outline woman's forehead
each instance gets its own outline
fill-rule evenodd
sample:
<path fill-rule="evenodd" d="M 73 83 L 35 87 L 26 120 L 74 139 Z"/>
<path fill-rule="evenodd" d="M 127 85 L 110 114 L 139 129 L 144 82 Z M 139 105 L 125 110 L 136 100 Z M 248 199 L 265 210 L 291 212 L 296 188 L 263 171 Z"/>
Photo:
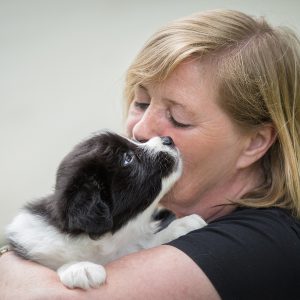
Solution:
<path fill-rule="evenodd" d="M 146 82 L 138 85 L 136 89 L 136 93 L 143 93 L 149 95 L 149 97 L 153 97 L 155 95 L 159 95 L 159 97 L 164 99 L 171 104 L 180 107 L 193 110 L 198 104 L 214 100 L 217 98 L 217 86 L 216 81 L 207 63 L 199 63 L 199 61 L 192 60 L 185 62 L 178 65 L 170 75 L 162 82 Z"/>

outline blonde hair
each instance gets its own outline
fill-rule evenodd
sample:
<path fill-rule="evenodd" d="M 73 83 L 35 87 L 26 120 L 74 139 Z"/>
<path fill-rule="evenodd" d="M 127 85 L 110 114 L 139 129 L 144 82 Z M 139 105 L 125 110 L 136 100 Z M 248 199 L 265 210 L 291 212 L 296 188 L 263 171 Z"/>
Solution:
<path fill-rule="evenodd" d="M 173 22 L 162 28 L 149 40 L 128 69 L 125 90 L 125 96 L 129 104 L 133 100 L 135 86 L 148 82 L 161 82 L 183 61 L 191 57 L 198 58 L 201 63 L 201 58 L 209 57 L 212 61 L 216 79 L 220 105 L 239 126 L 246 130 L 251 130 L 266 124 L 273 124 L 278 137 L 267 153 L 261 160 L 261 165 L 265 175 L 265 180 L 263 184 L 240 199 L 233 199 L 241 205 L 253 207 L 281 207 L 291 210 L 295 216 L 300 217 L 300 76 L 300 43 L 297 37 L 290 29 L 283 27 L 271 27 L 263 18 L 255 19 L 241 12 L 229 10 L 217 10 L 193 15 Z"/>

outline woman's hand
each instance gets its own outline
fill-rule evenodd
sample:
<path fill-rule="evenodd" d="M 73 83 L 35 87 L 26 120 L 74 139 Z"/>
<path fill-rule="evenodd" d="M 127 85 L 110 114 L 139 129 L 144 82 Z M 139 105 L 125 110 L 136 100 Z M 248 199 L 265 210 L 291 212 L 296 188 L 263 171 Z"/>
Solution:
<path fill-rule="evenodd" d="M 55 271 L 51 270 L 40 265 L 17 257 L 13 252 L 4 253 L 0 258 L 0 288 L 1 294 L 0 298 L 3 300 L 38 300 L 75 299 L 75 291 L 65 288 L 61 283 Z"/>

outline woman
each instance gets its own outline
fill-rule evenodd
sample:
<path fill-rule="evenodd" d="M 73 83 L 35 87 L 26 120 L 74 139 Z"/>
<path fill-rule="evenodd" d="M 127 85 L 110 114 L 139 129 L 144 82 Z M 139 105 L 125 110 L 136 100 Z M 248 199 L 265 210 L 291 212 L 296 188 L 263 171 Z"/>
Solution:
<path fill-rule="evenodd" d="M 127 256 L 108 265 L 108 282 L 98 289 L 86 291 L 67 290 L 59 283 L 55 273 L 33 263 L 21 261 L 11 253 L 4 254 L 0 260 L 0 287 L 5 299 L 117 299 L 299 299 L 300 295 L 300 185 L 300 84 L 300 42 L 289 29 L 271 27 L 262 19 L 256 20 L 240 12 L 219 10 L 199 14 L 176 21 L 163 28 L 150 39 L 129 68 L 126 85 L 126 97 L 128 101 L 127 134 L 136 140 L 145 141 L 154 136 L 171 136 L 181 151 L 184 163 L 184 171 L 181 179 L 163 200 L 163 204 L 180 216 L 196 213 L 202 216 L 209 224 L 204 228 L 193 232 L 169 244 Z"/>

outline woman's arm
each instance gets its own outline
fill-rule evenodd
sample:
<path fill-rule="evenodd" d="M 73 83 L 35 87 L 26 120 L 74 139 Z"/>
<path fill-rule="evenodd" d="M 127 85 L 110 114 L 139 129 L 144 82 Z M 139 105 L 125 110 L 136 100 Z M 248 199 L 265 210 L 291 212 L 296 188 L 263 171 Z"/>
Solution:
<path fill-rule="evenodd" d="M 215 300 L 220 298 L 209 280 L 199 267 L 185 254 L 176 248 L 171 246 L 164 245 L 159 247 L 147 250 L 121 258 L 121 259 L 112 263 L 107 266 L 107 283 L 98 290 L 90 291 L 91 299 L 100 299 L 129 299 L 133 300 L 142 299 L 190 299 L 188 300 L 196 299 Z"/>
<path fill-rule="evenodd" d="M 22 262 L 13 255 L 9 254 L 5 254 L 0 260 L 0 289 L 7 297 L 4 299 L 49 299 L 71 299 L 75 300 L 86 299 L 99 299 L 103 300 L 108 299 L 128 299 L 132 300 L 137 299 L 196 299 L 215 300 L 220 299 L 215 289 L 209 280 L 199 267 L 185 254 L 176 248 L 171 246 L 164 245 L 156 248 L 142 251 L 122 258 L 106 266 L 107 274 L 107 282 L 99 288 L 86 291 L 78 290 L 69 290 L 63 287 L 56 276 L 54 272 L 30 262 Z M 23 293 L 30 293 L 30 297 L 26 294 L 27 298 L 22 297 Z"/>
<path fill-rule="evenodd" d="M 47 268 L 33 262 L 21 259 L 11 252 L 7 252 L 0 257 L 0 298 L 7 300 L 53 300 L 72 299 L 72 295 L 74 295 L 74 291 L 66 289 L 61 283 L 55 272 Z"/>

